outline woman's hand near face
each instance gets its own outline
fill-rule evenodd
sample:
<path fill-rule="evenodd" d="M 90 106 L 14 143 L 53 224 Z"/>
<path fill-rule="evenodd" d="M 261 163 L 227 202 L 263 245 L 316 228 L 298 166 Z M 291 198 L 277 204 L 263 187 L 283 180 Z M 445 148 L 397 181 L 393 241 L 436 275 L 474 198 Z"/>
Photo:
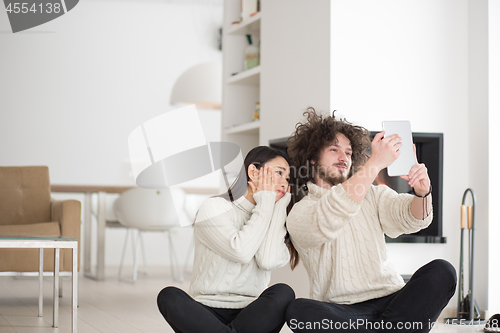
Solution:
<path fill-rule="evenodd" d="M 267 164 L 259 170 L 258 182 L 251 181 L 253 180 L 247 181 L 250 186 L 253 192 L 253 194 L 259 191 L 275 191 L 275 181 L 273 173 L 270 167 Z"/>

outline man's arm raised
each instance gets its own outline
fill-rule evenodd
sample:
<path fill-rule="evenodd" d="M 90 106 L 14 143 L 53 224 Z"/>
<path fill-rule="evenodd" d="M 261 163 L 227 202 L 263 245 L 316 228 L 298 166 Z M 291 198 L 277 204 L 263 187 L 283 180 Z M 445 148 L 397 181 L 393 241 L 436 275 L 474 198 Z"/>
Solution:
<path fill-rule="evenodd" d="M 363 200 L 368 190 L 380 171 L 390 165 L 400 154 L 399 149 L 401 146 L 401 138 L 396 134 L 384 138 L 385 131 L 379 132 L 381 133 L 376 134 L 371 144 L 371 148 L 372 154 L 369 160 L 351 177 L 341 185 L 348 194 L 352 198 L 359 202 Z"/>

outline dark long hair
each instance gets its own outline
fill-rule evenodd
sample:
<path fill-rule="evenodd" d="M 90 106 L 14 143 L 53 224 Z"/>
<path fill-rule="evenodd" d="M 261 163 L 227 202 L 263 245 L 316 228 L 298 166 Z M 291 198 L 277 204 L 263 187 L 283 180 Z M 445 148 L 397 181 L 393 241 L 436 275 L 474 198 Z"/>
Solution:
<path fill-rule="evenodd" d="M 245 194 L 247 189 L 247 184 L 250 179 L 248 172 L 249 165 L 254 165 L 258 170 L 269 161 L 277 157 L 283 157 L 290 166 L 291 164 L 288 156 L 284 151 L 266 146 L 259 146 L 252 149 L 245 157 L 244 164 L 241 169 L 238 176 L 232 185 L 228 189 L 228 191 L 220 196 L 232 202 Z M 285 242 L 290 254 L 290 265 L 292 270 L 299 264 L 299 256 L 290 239 L 288 231 L 285 237 Z M 295 201 L 295 200 L 292 190 L 292 198 L 288 207 L 287 208 L 287 216 Z"/>

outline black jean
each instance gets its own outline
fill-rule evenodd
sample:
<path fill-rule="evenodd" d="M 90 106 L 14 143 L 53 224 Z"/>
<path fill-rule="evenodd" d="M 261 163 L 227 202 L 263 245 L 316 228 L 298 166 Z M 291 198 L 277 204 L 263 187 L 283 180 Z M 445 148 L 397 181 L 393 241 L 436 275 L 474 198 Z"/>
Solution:
<path fill-rule="evenodd" d="M 287 284 L 276 284 L 266 289 L 258 298 L 243 309 L 228 309 L 208 307 L 196 301 L 183 291 L 175 287 L 166 287 L 159 294 L 157 300 L 159 310 L 175 332 L 180 333 L 241 333 L 245 332 L 252 333 L 278 333 L 281 329 L 285 322 L 285 312 L 290 302 L 296 298 L 294 292 Z"/>
<path fill-rule="evenodd" d="M 298 299 L 291 302 L 287 310 L 286 317 L 289 328 L 294 332 L 326 332 L 330 331 L 347 332 L 416 332 L 420 333 L 429 332 L 442 310 L 448 303 L 455 292 L 456 284 L 456 273 L 454 267 L 447 261 L 438 259 L 431 262 L 418 269 L 405 286 L 400 290 L 388 296 L 350 305 L 329 303 L 306 299 Z"/>

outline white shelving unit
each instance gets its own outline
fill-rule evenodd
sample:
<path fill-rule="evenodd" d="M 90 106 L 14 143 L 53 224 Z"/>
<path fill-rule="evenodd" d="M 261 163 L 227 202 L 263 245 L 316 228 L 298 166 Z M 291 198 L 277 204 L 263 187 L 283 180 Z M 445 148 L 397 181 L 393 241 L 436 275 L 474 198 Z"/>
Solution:
<path fill-rule="evenodd" d="M 225 131 L 226 134 L 245 134 L 243 133 L 259 135 L 260 121 L 258 120 L 252 122 L 234 126 L 230 128 L 227 128 Z"/>
<path fill-rule="evenodd" d="M 331 3 L 327 1 L 287 0 L 260 0 L 260 12 L 238 23 L 232 23 L 240 20 L 240 0 L 224 0 L 223 52 L 222 139 L 238 144 L 241 148 L 243 156 L 252 148 L 259 145 L 268 145 L 271 140 L 287 138 L 294 130 L 297 123 L 303 120 L 303 112 L 310 106 L 322 111 L 334 110 L 330 83 L 334 79 L 331 68 L 332 33 L 330 27 Z M 253 42 L 260 44 L 260 66 L 244 71 L 244 51 L 248 44 L 245 34 L 251 34 Z M 256 123 L 253 119 L 256 101 L 260 103 L 260 121 Z"/>
<path fill-rule="evenodd" d="M 246 35 L 251 34 L 254 45 L 260 42 L 260 37 L 262 12 L 258 12 L 249 18 L 237 23 L 232 23 L 240 20 L 240 1 L 225 1 L 224 8 L 223 51 L 223 92 L 222 115 L 222 137 L 224 141 L 232 142 L 240 145 L 243 157 L 252 148 L 259 145 L 260 129 L 261 121 L 253 119 L 256 107 L 256 103 L 260 103 L 261 65 L 244 71 L 244 53 L 248 43 Z"/>
<path fill-rule="evenodd" d="M 260 26 L 261 14 L 259 11 L 258 13 L 247 19 L 237 24 L 232 24 L 227 30 L 227 34 L 232 35 L 245 35 L 249 33 L 258 33 L 260 30 Z"/>
<path fill-rule="evenodd" d="M 247 85 L 260 86 L 260 71 L 261 67 L 257 66 L 248 70 L 238 73 L 227 79 L 227 84 L 240 84 Z"/>

